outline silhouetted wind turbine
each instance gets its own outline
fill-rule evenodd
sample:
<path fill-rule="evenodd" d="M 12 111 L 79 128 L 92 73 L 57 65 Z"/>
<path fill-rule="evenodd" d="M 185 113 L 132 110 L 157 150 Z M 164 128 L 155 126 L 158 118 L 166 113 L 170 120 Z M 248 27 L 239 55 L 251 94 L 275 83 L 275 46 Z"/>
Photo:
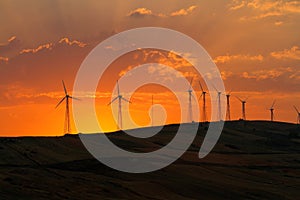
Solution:
<path fill-rule="evenodd" d="M 218 97 L 217 96 L 218 100 L 217 98 L 218 102 L 218 118 L 220 122 L 222 120 L 221 111 L 221 96 L 222 92 L 216 89 L 216 88 L 213 84 L 213 86 L 217 93 Z"/>
<path fill-rule="evenodd" d="M 249 97 L 247 97 L 247 98 L 243 100 L 236 96 L 236 97 L 242 104 L 242 119 L 245 120 L 246 120 L 246 107 L 245 107 L 247 100 Z"/>
<path fill-rule="evenodd" d="M 199 101 L 202 96 L 203 100 L 203 104 L 202 113 L 203 111 L 202 115 L 202 119 L 204 123 L 205 122 L 207 121 L 206 106 L 206 93 L 208 92 L 204 91 L 204 90 L 202 86 L 200 81 L 199 80 L 199 84 L 202 92 L 200 98 L 199 96 Z"/>
<path fill-rule="evenodd" d="M 274 106 L 276 101 L 274 100 L 271 107 L 269 108 L 270 112 L 270 119 L 272 123 L 274 120 Z"/>
<path fill-rule="evenodd" d="M 189 95 L 189 99 L 188 110 L 188 121 L 190 122 L 194 122 L 193 118 L 192 103 L 192 98 L 195 98 L 192 93 L 193 92 L 192 87 L 193 77 L 190 82 L 190 85 L 188 91 L 187 91 Z"/>
<path fill-rule="evenodd" d="M 295 109 L 297 113 L 297 124 L 300 124 L 300 113 L 296 106 L 294 106 Z"/>
<path fill-rule="evenodd" d="M 230 101 L 231 91 L 226 94 L 227 105 L 226 120 L 229 121 L 231 120 L 230 105 Z"/>
<path fill-rule="evenodd" d="M 69 100 L 70 99 L 80 100 L 69 95 L 65 86 L 65 84 L 63 80 L 62 81 L 62 82 L 65 94 L 65 97 L 61 99 L 61 101 L 57 104 L 55 108 L 56 108 L 64 101 L 66 101 L 66 106 L 65 119 L 64 132 L 67 134 L 71 133 L 70 118 Z"/>
<path fill-rule="evenodd" d="M 122 129 L 122 100 L 127 102 L 131 103 L 130 101 L 126 99 L 120 94 L 119 85 L 118 80 L 117 83 L 117 90 L 118 94 L 117 97 L 114 98 L 108 105 L 108 106 L 114 102 L 114 101 L 118 100 L 118 124 L 120 129 Z"/>

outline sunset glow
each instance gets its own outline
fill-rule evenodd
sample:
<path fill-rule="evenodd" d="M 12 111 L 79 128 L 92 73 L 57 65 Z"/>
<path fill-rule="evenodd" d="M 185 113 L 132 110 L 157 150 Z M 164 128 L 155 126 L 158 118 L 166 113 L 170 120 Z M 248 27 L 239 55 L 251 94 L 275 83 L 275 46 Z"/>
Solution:
<path fill-rule="evenodd" d="M 295 104 L 300 109 L 300 25 L 300 1 L 250 0 L 203 1 L 187 0 L 143 1 L 139 0 L 127 1 L 120 0 L 104 1 L 87 0 L 83 5 L 76 1 L 28 1 L 0 0 L 0 23 L 2 24 L 0 34 L 0 119 L 1 123 L 0 136 L 55 136 L 64 134 L 65 103 L 55 109 L 56 105 L 64 95 L 61 79 L 65 81 L 67 89 L 71 95 L 78 69 L 85 58 L 100 42 L 117 33 L 134 28 L 149 26 L 173 29 L 189 36 L 202 45 L 208 52 L 219 69 L 227 91 L 232 91 L 231 104 L 231 119 L 236 120 L 242 117 L 241 104 L 235 96 L 243 98 L 250 97 L 246 104 L 247 120 L 270 120 L 269 108 L 275 99 L 275 120 L 295 123 L 297 115 L 293 107 Z M 141 49 L 129 53 L 116 59 L 110 66 L 99 83 L 96 96 L 77 96 L 82 100 L 95 97 L 98 118 L 105 132 L 118 130 L 112 112 L 117 112 L 117 105 L 107 106 L 114 95 L 113 91 L 117 80 L 124 76 L 137 66 L 147 63 L 160 63 L 171 67 L 179 71 L 189 80 L 193 79 L 192 85 L 197 95 L 193 101 L 193 106 L 198 103 L 200 108 L 200 117 L 195 121 L 201 121 L 202 103 L 199 81 L 206 87 L 201 76 L 193 69 L 193 65 L 174 52 L 168 52 L 155 49 Z M 133 120 L 142 127 L 151 125 L 151 115 L 152 95 L 154 95 L 154 104 L 161 104 L 154 107 L 154 125 L 172 124 L 180 122 L 180 110 L 178 102 L 172 91 L 160 86 L 150 84 L 141 87 L 132 94 L 120 88 L 123 96 L 130 99 L 129 110 Z M 149 74 L 159 73 L 170 83 L 174 77 L 167 71 L 156 71 L 159 69 L 148 67 Z M 208 93 L 207 98 L 208 120 L 210 116 L 211 101 Z M 124 129 L 137 128 L 128 125 L 127 119 L 123 118 Z M 188 93 L 184 90 L 179 94 L 185 96 L 188 104 Z M 77 133 L 72 121 L 72 132 Z M 84 123 L 89 123 L 89 118 Z M 187 112 L 187 105 L 184 109 Z"/>

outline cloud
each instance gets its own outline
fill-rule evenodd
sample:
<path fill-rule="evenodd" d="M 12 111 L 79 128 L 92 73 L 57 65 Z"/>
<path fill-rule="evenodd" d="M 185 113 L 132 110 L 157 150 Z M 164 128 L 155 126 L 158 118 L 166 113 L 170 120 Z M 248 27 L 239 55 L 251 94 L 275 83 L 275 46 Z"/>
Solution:
<path fill-rule="evenodd" d="M 268 12 L 254 16 L 250 17 L 246 17 L 246 16 L 240 18 L 240 22 L 241 21 L 257 20 L 262 19 L 270 17 L 278 17 L 284 15 L 280 12 L 276 11 L 270 11 L 272 12 Z"/>
<path fill-rule="evenodd" d="M 48 50 L 52 50 L 54 46 L 56 46 L 58 44 L 65 44 L 71 46 L 73 46 L 74 45 L 82 48 L 86 46 L 88 44 L 75 40 L 72 41 L 68 38 L 66 37 L 59 40 L 58 43 L 48 43 L 37 46 L 39 47 L 34 48 L 24 49 L 20 51 L 20 54 L 29 53 L 36 53 L 46 49 Z"/>
<path fill-rule="evenodd" d="M 294 46 L 290 49 L 284 49 L 283 51 L 279 51 L 271 52 L 270 55 L 275 58 L 278 59 L 287 59 L 300 60 L 300 50 L 298 46 Z"/>
<path fill-rule="evenodd" d="M 0 64 L 2 62 L 6 62 L 6 64 L 9 60 L 9 58 L 5 57 L 1 57 L 0 55 Z"/>
<path fill-rule="evenodd" d="M 21 48 L 21 43 L 17 38 L 16 36 L 12 36 L 4 43 L 0 43 L 0 54 L 1 56 L 10 57 L 14 56 L 18 54 Z"/>
<path fill-rule="evenodd" d="M 294 79 L 298 81 L 300 80 L 300 70 L 294 73 L 289 76 L 289 79 Z"/>
<path fill-rule="evenodd" d="M 233 72 L 229 71 L 221 71 L 221 76 L 223 80 L 226 80 L 233 75 Z"/>
<path fill-rule="evenodd" d="M 119 73 L 119 77 L 122 77 L 123 76 L 128 72 L 134 68 L 132 67 L 134 66 L 130 65 L 125 69 L 120 71 Z"/>
<path fill-rule="evenodd" d="M 233 0 L 229 6 L 229 10 L 237 10 L 242 8 L 246 6 L 247 5 L 246 1 Z"/>
<path fill-rule="evenodd" d="M 169 81 L 173 82 L 174 80 L 174 78 L 176 78 L 180 77 L 179 73 L 174 73 L 174 69 L 173 71 L 170 67 L 162 65 L 156 65 L 154 66 L 149 66 L 148 69 L 148 73 L 154 75 L 153 77 L 159 77 L 163 78 L 163 81 Z M 184 73 L 183 75 L 185 75 Z M 185 77 L 187 77 L 186 75 Z"/>
<path fill-rule="evenodd" d="M 261 0 L 233 0 L 229 5 L 229 10 L 235 11 L 241 9 L 246 8 L 256 12 L 251 16 L 245 16 L 240 19 L 240 20 L 244 21 L 249 20 L 257 20 L 270 17 L 276 17 L 291 14 L 300 14 L 300 2 L 298 1 L 287 1 L 279 0 L 281 1 Z"/>
<path fill-rule="evenodd" d="M 29 53 L 36 53 L 44 49 L 48 49 L 51 50 L 53 46 L 53 45 L 52 43 L 49 43 L 41 45 L 36 48 L 30 49 L 24 49 L 20 51 L 20 54 Z"/>
<path fill-rule="evenodd" d="M 14 41 L 15 39 L 16 41 L 16 36 L 12 36 L 12 37 L 8 39 L 9 44 L 10 43 Z"/>
<path fill-rule="evenodd" d="M 259 62 L 263 61 L 264 57 L 261 55 L 254 55 L 256 56 L 246 55 L 239 54 L 235 55 L 231 55 L 219 56 L 214 59 L 214 62 L 217 63 L 225 63 L 230 62 L 234 60 L 247 61 L 261 61 Z"/>
<path fill-rule="evenodd" d="M 183 76 L 188 77 L 197 77 L 197 73 L 193 67 L 193 66 L 196 62 L 190 55 L 189 53 L 180 54 L 175 52 L 167 52 L 156 50 L 148 50 L 142 49 L 144 50 L 141 50 L 135 54 L 133 54 L 133 59 L 137 61 L 136 65 L 128 65 L 125 69 L 120 71 L 119 74 L 120 77 L 124 75 L 134 68 L 136 66 L 140 65 L 144 63 L 157 63 L 171 67 L 176 70 L 177 70 L 183 74 Z M 169 71 L 167 70 L 163 67 L 154 69 L 154 66 L 150 66 L 152 67 L 149 67 L 148 72 L 151 74 L 155 72 L 165 76 Z M 190 59 L 191 63 L 186 60 L 186 59 Z"/>
<path fill-rule="evenodd" d="M 287 68 L 280 67 L 282 68 L 278 68 L 269 70 L 261 70 L 250 72 L 243 72 L 241 76 L 242 78 L 249 79 L 263 80 L 270 79 L 275 79 L 279 77 L 284 75 L 288 75 L 289 77 L 295 73 L 296 72 L 289 67 L 285 67 Z"/>
<path fill-rule="evenodd" d="M 9 44 L 14 42 L 15 40 L 16 42 L 16 36 L 14 36 L 10 37 L 7 41 L 7 43 L 0 43 L 0 47 L 6 46 L 9 45 Z"/>
<path fill-rule="evenodd" d="M 129 12 L 127 15 L 129 17 L 136 17 L 139 18 L 137 17 L 151 16 L 162 17 L 165 15 L 161 14 L 155 14 L 149 9 L 145 8 L 141 7 L 143 8 L 138 8 L 134 10 Z"/>
<path fill-rule="evenodd" d="M 184 16 L 189 14 L 192 13 L 193 10 L 197 8 L 198 7 L 194 5 L 192 6 L 188 7 L 190 8 L 185 9 L 181 9 L 177 11 L 171 13 L 170 16 Z"/>
<path fill-rule="evenodd" d="M 70 39 L 66 37 L 64 38 L 62 38 L 59 42 L 60 44 L 63 43 L 67 44 L 73 46 L 71 45 L 76 45 L 80 47 L 84 47 L 88 44 L 79 41 L 77 40 L 70 41 Z"/>
<path fill-rule="evenodd" d="M 142 7 L 131 11 L 126 15 L 129 17 L 134 17 L 138 18 L 147 16 L 160 17 L 170 17 L 181 16 L 185 16 L 190 14 L 198 7 L 194 5 L 191 6 L 185 9 L 183 8 L 173 12 L 169 14 L 157 13 L 155 13 L 151 10 L 147 8 Z"/>
<path fill-rule="evenodd" d="M 81 48 L 74 44 L 70 45 L 65 42 L 59 43 L 60 39 L 55 42 L 42 44 L 32 48 L 32 47 L 22 49 L 13 57 L 2 56 L 4 61 L 0 61 L 1 81 L 1 85 L 8 85 L 13 84 L 16 82 L 20 83 L 23 87 L 34 88 L 39 92 L 45 92 L 50 91 L 56 88 L 56 82 L 60 82 L 62 78 L 67 82 L 72 82 L 82 61 L 90 51 L 92 47 Z M 0 90 L 0 97 L 2 94 Z"/>
<path fill-rule="evenodd" d="M 183 68 L 192 67 L 193 65 L 185 59 L 185 58 L 189 59 L 189 53 L 185 53 L 184 55 L 181 55 L 178 53 L 170 51 L 170 52 L 167 53 L 167 55 L 159 57 L 158 62 L 168 66 L 172 66 L 176 69 Z M 190 60 L 194 60 L 192 59 L 190 57 Z"/>
<path fill-rule="evenodd" d="M 281 21 L 277 21 L 273 24 L 276 26 L 280 26 L 284 23 Z"/>

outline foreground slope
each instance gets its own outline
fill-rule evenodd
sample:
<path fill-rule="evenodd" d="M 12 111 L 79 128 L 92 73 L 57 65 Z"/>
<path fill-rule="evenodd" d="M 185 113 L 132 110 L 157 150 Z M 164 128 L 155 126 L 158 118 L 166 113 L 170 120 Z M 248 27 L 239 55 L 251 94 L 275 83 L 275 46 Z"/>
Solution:
<path fill-rule="evenodd" d="M 13 138 L 0 138 L 0 199 L 204 199 L 297 199 L 300 194 L 299 190 L 300 182 L 300 149 L 299 126 L 292 124 L 273 122 L 252 121 L 250 122 L 237 121 L 233 122 L 226 122 L 222 135 L 213 151 L 203 159 L 198 159 L 198 153 L 207 129 L 207 125 L 201 124 L 196 138 L 190 148 L 183 156 L 170 166 L 155 172 L 143 174 L 131 174 L 115 171 L 100 163 L 89 154 L 82 144 L 78 136 L 74 135 L 67 135 L 63 137 L 35 137 Z M 160 148 L 172 140 L 178 127 L 177 125 L 166 126 L 158 135 L 147 139 L 141 139 L 133 138 L 121 132 L 109 134 L 109 138 L 117 145 L 125 149 L 136 152 L 149 152 Z"/>

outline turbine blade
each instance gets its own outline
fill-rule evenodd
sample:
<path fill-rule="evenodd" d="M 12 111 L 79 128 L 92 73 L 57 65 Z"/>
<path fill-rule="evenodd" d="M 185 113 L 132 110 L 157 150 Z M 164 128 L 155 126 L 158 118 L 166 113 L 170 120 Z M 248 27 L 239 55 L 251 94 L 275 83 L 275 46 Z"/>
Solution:
<path fill-rule="evenodd" d="M 113 103 L 113 102 L 119 98 L 118 96 L 116 97 L 108 104 L 106 105 L 108 106 Z"/>
<path fill-rule="evenodd" d="M 57 104 L 55 108 L 57 108 L 66 98 L 65 96 L 62 100 L 61 98 L 61 101 Z"/>
<path fill-rule="evenodd" d="M 212 84 L 213 88 L 217 91 L 215 92 L 219 92 L 215 86 L 216 85 Z"/>
<path fill-rule="evenodd" d="M 67 89 L 66 89 L 64 81 L 62 79 L 62 82 L 65 94 L 67 95 Z"/>
<path fill-rule="evenodd" d="M 300 113 L 297 108 L 296 106 L 293 106 L 298 114 Z"/>
<path fill-rule="evenodd" d="M 276 100 L 274 100 L 272 105 L 271 108 L 273 108 L 275 104 Z"/>
<path fill-rule="evenodd" d="M 190 83 L 190 85 L 192 85 L 193 79 L 195 77 L 192 77 Z"/>
<path fill-rule="evenodd" d="M 247 99 L 243 100 L 246 102 L 249 98 L 249 96 L 245 98 Z"/>
<path fill-rule="evenodd" d="M 199 84 L 202 92 L 204 92 L 201 82 L 199 80 Z"/>
<path fill-rule="evenodd" d="M 118 95 L 120 95 L 119 84 L 117 79 L 117 89 Z"/>
<path fill-rule="evenodd" d="M 127 102 L 132 103 L 132 102 L 122 97 L 121 99 Z"/>
<path fill-rule="evenodd" d="M 193 94 L 191 94 L 191 96 L 196 102 L 197 100 Z"/>
<path fill-rule="evenodd" d="M 198 101 L 200 101 L 202 96 L 203 96 L 203 92 L 198 99 Z"/>
<path fill-rule="evenodd" d="M 241 100 L 238 96 L 234 96 L 241 102 L 243 102 L 242 99 Z"/>
<path fill-rule="evenodd" d="M 70 96 L 69 96 L 71 99 L 78 100 L 80 101 L 81 99 Z"/>
<path fill-rule="evenodd" d="M 192 88 L 193 76 L 190 81 L 189 90 Z"/>

